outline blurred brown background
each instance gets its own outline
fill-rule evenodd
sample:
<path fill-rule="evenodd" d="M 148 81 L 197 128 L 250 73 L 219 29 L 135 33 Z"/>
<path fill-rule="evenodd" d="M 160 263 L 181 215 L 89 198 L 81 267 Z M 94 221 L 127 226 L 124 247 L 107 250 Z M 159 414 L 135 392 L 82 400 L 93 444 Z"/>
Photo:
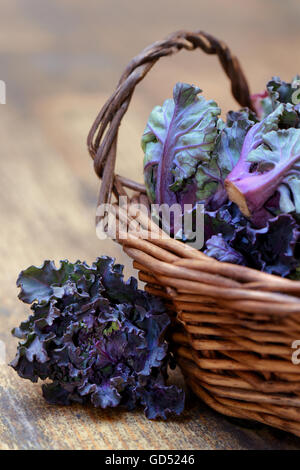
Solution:
<path fill-rule="evenodd" d="M 0 340 L 7 344 L 7 361 L 13 357 L 16 342 L 10 338 L 9 330 L 26 317 L 28 309 L 16 300 L 15 280 L 19 271 L 31 264 L 40 265 L 44 259 L 85 259 L 89 262 L 102 253 L 114 255 L 126 265 L 126 274 L 132 273 L 131 263 L 113 242 L 97 240 L 94 227 L 95 204 L 99 185 L 86 149 L 85 139 L 94 117 L 115 86 L 123 69 L 131 58 L 150 43 L 178 29 L 204 30 L 224 40 L 241 60 L 253 92 L 261 91 L 272 74 L 288 80 L 300 70 L 300 2 L 296 0 L 239 0 L 187 0 L 183 1 L 109 0 L 2 0 L 0 7 L 0 78 L 7 83 L 7 105 L 0 105 L 1 192 L 0 213 L 2 218 L 0 252 L 1 270 Z M 132 414 L 109 411 L 55 408 L 44 405 L 39 386 L 24 382 L 9 368 L 0 365 L 0 448 L 183 448 L 277 448 L 300 447 L 299 440 L 264 428 L 247 429 L 236 426 L 192 399 L 183 418 L 169 423 L 148 423 L 139 412 Z M 207 98 L 214 98 L 224 111 L 236 105 L 230 95 L 229 84 L 215 57 L 196 51 L 192 53 L 183 52 L 171 58 L 162 59 L 138 88 L 120 133 L 118 173 L 142 181 L 142 155 L 139 140 L 152 107 L 170 96 L 176 81 L 192 82 L 200 86 Z"/>

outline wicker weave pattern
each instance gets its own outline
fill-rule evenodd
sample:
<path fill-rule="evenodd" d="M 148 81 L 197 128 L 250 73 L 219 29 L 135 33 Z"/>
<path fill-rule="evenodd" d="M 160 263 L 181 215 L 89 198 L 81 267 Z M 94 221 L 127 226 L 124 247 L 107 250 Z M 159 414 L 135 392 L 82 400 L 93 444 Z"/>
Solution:
<path fill-rule="evenodd" d="M 291 344 L 296 339 L 300 339 L 300 283 L 264 273 L 245 267 L 219 262 L 188 246 L 165 235 L 145 239 L 142 231 L 139 236 L 130 231 L 124 239 L 119 231 L 118 238 L 125 251 L 134 261 L 134 267 L 139 270 L 139 278 L 146 283 L 145 289 L 164 298 L 172 320 L 172 333 L 173 347 L 188 383 L 195 393 L 215 410 L 230 416 L 255 420 L 300 435 L 300 367 L 291 363 Z M 131 199 L 132 205 L 128 212 L 123 211 L 122 207 L 116 206 L 119 219 L 127 231 L 131 220 L 137 220 L 145 230 L 150 228 L 160 235 L 160 230 L 145 213 L 132 210 L 137 202 L 148 205 L 144 186 L 114 174 L 118 128 L 127 109 L 136 84 L 142 79 L 160 57 L 174 53 L 183 48 L 192 50 L 198 47 L 208 54 L 216 54 L 231 81 L 233 95 L 242 106 L 251 106 L 247 82 L 236 58 L 232 55 L 225 44 L 202 32 L 197 33 L 179 32 L 147 48 L 130 62 L 122 76 L 117 89 L 101 110 L 88 136 L 88 147 L 95 164 L 95 171 L 102 180 L 99 203 L 109 202 L 113 193 L 117 196 L 126 195 L 126 188 L 134 189 L 138 193 Z"/>

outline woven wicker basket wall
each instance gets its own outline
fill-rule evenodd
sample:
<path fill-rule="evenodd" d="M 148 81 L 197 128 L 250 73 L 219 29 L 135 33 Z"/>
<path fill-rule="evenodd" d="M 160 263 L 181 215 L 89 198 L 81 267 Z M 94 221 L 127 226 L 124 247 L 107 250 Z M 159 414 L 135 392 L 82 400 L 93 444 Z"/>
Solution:
<path fill-rule="evenodd" d="M 148 47 L 131 61 L 124 72 L 115 91 L 100 111 L 88 135 L 88 149 L 94 161 L 95 171 L 102 181 L 100 190 L 99 203 L 109 203 L 112 197 L 126 196 L 128 192 L 135 191 L 128 212 L 116 204 L 115 208 L 121 223 L 118 238 L 125 251 L 134 261 L 134 265 L 139 271 L 139 278 L 146 283 L 145 289 L 164 298 L 172 319 L 172 340 L 177 359 L 189 385 L 198 396 L 214 409 L 229 416 L 254 420 L 300 435 L 300 366 L 292 364 L 292 342 L 300 337 L 300 282 L 292 281 L 244 267 L 219 262 L 181 242 L 162 235 L 160 230 L 143 211 L 136 211 L 136 203 L 148 204 L 144 186 L 114 174 L 118 128 L 128 107 L 135 88 L 160 57 L 171 55 L 182 49 L 191 50 L 199 48 L 208 54 L 216 54 L 230 82 L 233 95 L 241 106 L 251 107 L 248 85 L 238 61 L 224 43 L 203 32 L 192 33 L 180 31 Z M 133 221 L 138 221 L 143 228 L 139 235 L 129 230 Z M 152 228 L 152 236 L 145 235 L 148 228 Z M 126 239 L 122 234 L 123 230 L 128 232 Z"/>

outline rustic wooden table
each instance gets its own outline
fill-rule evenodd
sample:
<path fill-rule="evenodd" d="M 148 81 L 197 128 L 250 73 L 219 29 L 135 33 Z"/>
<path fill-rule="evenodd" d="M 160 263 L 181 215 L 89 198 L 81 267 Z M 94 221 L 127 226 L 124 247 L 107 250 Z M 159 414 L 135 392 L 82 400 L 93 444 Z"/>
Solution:
<path fill-rule="evenodd" d="M 0 78 L 7 83 L 7 105 L 0 105 L 0 136 L 1 148 L 0 197 L 1 229 L 0 260 L 1 301 L 0 312 L 0 340 L 6 344 L 7 362 L 13 358 L 17 342 L 10 337 L 10 330 L 28 315 L 28 308 L 17 300 L 16 278 L 19 271 L 31 264 L 40 265 L 44 259 L 84 259 L 90 262 L 102 253 L 112 255 L 126 265 L 126 275 L 132 275 L 131 262 L 112 241 L 98 241 L 95 234 L 94 217 L 98 186 L 85 146 L 85 138 L 93 118 L 111 91 L 127 61 L 144 46 L 178 28 L 203 29 L 226 40 L 241 58 L 254 90 L 260 90 L 271 74 L 281 74 L 288 79 L 294 74 L 299 63 L 299 4 L 296 0 L 283 3 L 268 1 L 240 2 L 211 0 L 207 6 L 196 0 L 187 0 L 175 8 L 172 0 L 158 2 L 149 9 L 147 0 L 104 2 L 96 0 L 56 0 L 41 2 L 37 0 L 2 0 L 0 19 Z M 67 407 L 48 406 L 42 399 L 40 385 L 21 380 L 5 363 L 0 368 L 0 449 L 300 449 L 300 439 L 263 426 L 245 427 L 213 412 L 193 397 L 189 398 L 188 405 L 183 417 L 165 422 L 146 421 L 141 411 L 129 413 L 118 410 L 99 410 L 77 406 Z M 164 60 L 138 90 L 121 131 L 118 172 L 135 179 L 142 179 L 142 154 L 139 144 L 140 135 L 152 106 L 170 95 L 174 82 L 180 80 L 199 84 L 208 97 L 215 97 L 224 108 L 235 106 L 229 95 L 229 87 L 215 59 L 196 52 Z M 171 381 L 183 381 L 178 372 L 171 377 Z"/>

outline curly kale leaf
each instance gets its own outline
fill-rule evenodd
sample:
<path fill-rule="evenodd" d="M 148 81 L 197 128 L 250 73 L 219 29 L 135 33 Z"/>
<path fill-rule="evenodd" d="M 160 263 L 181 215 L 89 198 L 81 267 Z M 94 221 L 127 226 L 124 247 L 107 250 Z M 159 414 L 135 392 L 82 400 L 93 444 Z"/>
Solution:
<path fill-rule="evenodd" d="M 267 84 L 266 90 L 264 93 L 253 95 L 253 101 L 255 106 L 258 110 L 258 113 L 263 120 L 267 115 L 272 113 L 280 104 L 284 104 L 284 109 L 279 121 L 279 128 L 289 128 L 291 127 L 300 128 L 300 76 L 296 75 L 289 84 L 288 83 L 275 76 Z"/>
<path fill-rule="evenodd" d="M 221 234 L 213 235 L 206 243 L 206 249 L 204 253 L 211 257 L 212 257 L 222 262 L 226 262 L 234 264 L 245 265 L 245 260 L 241 253 L 238 252 L 231 247 L 229 243 L 225 240 Z"/>

